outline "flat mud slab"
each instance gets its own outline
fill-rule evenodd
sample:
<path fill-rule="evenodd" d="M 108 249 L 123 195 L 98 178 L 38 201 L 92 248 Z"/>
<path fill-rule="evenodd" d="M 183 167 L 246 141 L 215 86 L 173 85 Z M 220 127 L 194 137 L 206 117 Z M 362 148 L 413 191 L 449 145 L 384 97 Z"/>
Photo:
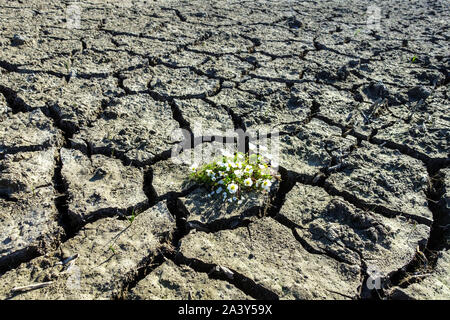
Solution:
<path fill-rule="evenodd" d="M 34 259 L 3 275 L 0 290 L 0 295 L 3 299 L 7 298 L 30 299 L 110 299 L 121 294 L 124 289 L 123 285 L 135 277 L 138 269 L 143 268 L 150 262 L 149 256 L 157 256 L 163 240 L 170 237 L 175 227 L 175 222 L 167 208 L 165 203 L 161 202 L 150 209 L 138 215 L 131 224 L 126 220 L 119 220 L 115 218 L 106 218 L 90 224 L 81 229 L 77 235 L 62 244 L 56 252 Z M 16 289 L 35 283 L 44 283 L 51 282 L 49 285 L 37 291 Z"/>
<path fill-rule="evenodd" d="M 0 269 L 17 265 L 31 257 L 36 256 L 50 249 L 55 249 L 64 231 L 58 223 L 59 215 L 55 202 L 57 194 L 52 182 L 55 166 L 55 156 L 56 148 L 50 148 L 46 151 L 24 152 L 8 155 L 0 163 L 2 170 L 0 185 L 1 191 L 5 198 L 1 197 L 0 202 L 1 209 L 0 214 L 0 237 L 1 241 L 0 260 Z"/>
<path fill-rule="evenodd" d="M 221 194 L 215 194 L 208 197 L 209 191 L 203 188 L 198 188 L 184 197 L 179 197 L 179 204 L 182 208 L 181 210 L 187 213 L 187 225 L 191 228 L 203 230 L 212 230 L 220 228 L 231 228 L 241 223 L 243 219 L 255 216 L 262 216 L 266 215 L 270 205 L 269 199 L 270 193 L 266 192 L 262 193 L 252 192 L 242 196 L 239 204 L 237 200 L 231 202 L 223 201 Z M 271 188 L 271 192 L 274 193 L 278 190 L 276 183 Z"/>
<path fill-rule="evenodd" d="M 343 170 L 332 172 L 325 182 L 325 188 L 334 194 L 341 194 L 346 198 L 350 199 L 366 208 L 379 211 L 386 215 L 395 216 L 400 215 L 417 221 L 421 223 L 431 225 L 433 220 L 432 212 L 428 209 L 427 189 L 429 184 L 426 167 L 418 160 L 402 154 L 398 150 L 383 149 L 369 143 L 363 142 L 360 147 L 355 149 L 344 161 Z"/>
<path fill-rule="evenodd" d="M 106 215 L 124 215 L 139 211 L 147 205 L 148 200 L 142 188 L 144 179 L 143 170 L 132 167 L 125 167 L 120 160 L 112 159 L 102 155 L 93 155 L 89 158 L 78 150 L 61 148 L 61 155 L 62 168 L 61 172 L 63 181 L 67 187 L 68 201 L 68 209 L 67 214 L 71 224 L 74 226 L 85 224 L 88 220 L 94 220 Z"/>
<path fill-rule="evenodd" d="M 177 299 L 190 300 L 246 300 L 251 298 L 235 287 L 223 280 L 210 279 L 207 274 L 197 272 L 187 266 L 178 267 L 176 264 L 169 260 L 156 268 L 149 276 L 139 282 L 137 286 L 130 291 L 129 299 L 161 300 L 159 299 L 179 300 Z"/>
<path fill-rule="evenodd" d="M 251 224 L 248 229 L 244 227 L 212 233 L 192 232 L 182 240 L 180 252 L 187 260 L 195 258 L 209 264 L 215 264 L 245 276 L 256 285 L 263 287 L 282 299 L 324 299 L 328 297 L 335 299 L 350 299 L 357 295 L 357 288 L 360 284 L 360 271 L 359 266 L 342 263 L 324 255 L 312 254 L 303 248 L 290 229 L 269 218 L 263 218 Z"/>
<path fill-rule="evenodd" d="M 80 1 L 76 2 L 0 0 L 0 237 L 0 299 L 449 299 L 450 201 L 450 132 L 448 34 L 449 9 L 445 1 L 328 1 L 260 0 L 252 1 L 168 0 Z M 224 203 L 220 196 L 188 179 L 191 165 L 208 163 L 225 152 L 256 146 L 280 168 L 269 192 L 246 194 L 241 202 Z"/>
<path fill-rule="evenodd" d="M 346 155 L 357 145 L 357 138 L 350 136 L 342 137 L 340 129 L 335 126 L 331 126 L 321 120 L 313 119 L 310 122 L 300 127 L 294 127 L 287 125 L 285 130 L 295 130 L 292 134 L 288 134 L 280 136 L 280 165 L 294 172 L 304 181 L 313 181 L 316 176 L 321 173 L 322 170 L 332 166 L 332 162 L 339 157 L 343 158 Z"/>
<path fill-rule="evenodd" d="M 286 201 L 276 218 L 280 221 L 294 226 L 296 235 L 309 251 L 318 254 L 328 255 L 338 260 L 352 264 L 375 268 L 381 274 L 387 276 L 407 264 L 414 258 L 417 246 L 427 241 L 431 229 L 425 225 L 421 225 L 401 217 L 388 218 L 369 211 L 364 211 L 349 203 L 340 197 L 330 195 L 323 189 L 319 187 L 297 184 L 286 196 Z"/>

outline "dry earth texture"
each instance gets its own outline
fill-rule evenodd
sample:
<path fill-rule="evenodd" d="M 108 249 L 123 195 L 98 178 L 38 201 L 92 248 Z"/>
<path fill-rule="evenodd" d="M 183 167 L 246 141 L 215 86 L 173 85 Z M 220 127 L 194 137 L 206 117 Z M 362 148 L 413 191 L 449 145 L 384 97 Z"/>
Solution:
<path fill-rule="evenodd" d="M 449 80 L 449 1 L 243 1 L 239 0 L 156 1 L 0 1 L 0 299 L 450 299 L 450 176 L 449 145 L 450 135 Z M 280 130 L 280 184 L 274 184 L 270 196 L 254 196 L 243 203 L 226 206 L 206 197 L 206 191 L 200 186 L 185 183 L 189 166 L 171 162 L 170 151 L 175 144 L 174 129 L 185 129 L 192 133 L 200 123 L 212 135 L 231 130 Z M 199 134 L 195 135 L 205 148 L 216 147 L 218 141 Z M 194 147 L 182 150 L 187 156 L 195 151 Z"/>

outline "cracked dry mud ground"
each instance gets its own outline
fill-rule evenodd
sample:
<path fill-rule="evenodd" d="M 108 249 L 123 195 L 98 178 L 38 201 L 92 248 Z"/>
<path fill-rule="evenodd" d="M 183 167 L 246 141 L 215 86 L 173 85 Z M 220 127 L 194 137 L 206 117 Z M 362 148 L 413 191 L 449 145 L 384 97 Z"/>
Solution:
<path fill-rule="evenodd" d="M 450 144 L 449 74 L 449 6 L 447 1 L 206 1 L 82 1 L 80 28 L 67 28 L 67 1 L 0 1 L 0 298 L 5 299 L 430 299 L 450 299 Z M 193 133 L 201 125 L 205 149 L 218 147 L 205 137 L 235 130 L 280 130 L 280 184 L 274 187 L 269 198 L 254 197 L 240 206 L 222 207 L 205 197 L 206 191 L 198 186 L 184 184 L 188 166 L 170 161 L 170 150 L 178 140 L 171 133 L 180 127 Z M 380 30 L 371 30 L 366 26 L 368 5 L 381 8 Z M 369 290 L 366 284 L 374 269 L 382 284 L 378 290 Z M 20 293 L 13 288 L 52 281 L 48 286 Z M 187 157 L 196 149 L 182 151 Z"/>

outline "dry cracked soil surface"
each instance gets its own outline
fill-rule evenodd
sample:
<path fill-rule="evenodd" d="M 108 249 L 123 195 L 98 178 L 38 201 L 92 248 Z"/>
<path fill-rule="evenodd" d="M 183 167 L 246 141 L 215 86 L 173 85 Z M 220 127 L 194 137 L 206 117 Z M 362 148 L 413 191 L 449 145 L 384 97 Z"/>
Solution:
<path fill-rule="evenodd" d="M 449 31 L 450 11 L 448 1 L 287 1 L 188 0 L 122 1 L 99 0 L 75 1 L 0 1 L 0 299 L 450 299 L 450 184 Z M 199 146 L 216 150 L 219 137 L 238 129 L 247 132 L 279 130 L 280 180 L 267 195 L 254 195 L 241 204 L 224 205 L 208 197 L 203 187 L 186 182 L 189 165 L 171 161 L 171 149 L 186 137 L 173 134 L 182 129 L 202 143 L 184 148 L 180 154 L 189 158 Z"/>

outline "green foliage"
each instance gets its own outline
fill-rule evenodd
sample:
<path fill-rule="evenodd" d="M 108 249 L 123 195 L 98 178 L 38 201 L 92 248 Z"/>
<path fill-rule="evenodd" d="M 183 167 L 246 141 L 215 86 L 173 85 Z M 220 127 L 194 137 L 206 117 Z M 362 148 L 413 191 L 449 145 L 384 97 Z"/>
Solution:
<path fill-rule="evenodd" d="M 136 208 L 133 208 L 132 213 L 130 218 L 128 218 L 128 219 L 130 223 L 131 224 L 132 224 L 136 216 L 135 209 Z"/>
<path fill-rule="evenodd" d="M 237 152 L 233 155 L 227 156 L 223 156 L 211 163 L 198 167 L 195 165 L 191 166 L 191 171 L 190 178 L 198 183 L 206 186 L 211 190 L 210 197 L 216 194 L 222 196 L 224 201 L 227 200 L 230 202 L 240 200 L 244 192 L 257 191 L 269 191 L 274 177 L 274 173 L 267 160 L 260 155 L 256 154 L 249 155 Z"/>

